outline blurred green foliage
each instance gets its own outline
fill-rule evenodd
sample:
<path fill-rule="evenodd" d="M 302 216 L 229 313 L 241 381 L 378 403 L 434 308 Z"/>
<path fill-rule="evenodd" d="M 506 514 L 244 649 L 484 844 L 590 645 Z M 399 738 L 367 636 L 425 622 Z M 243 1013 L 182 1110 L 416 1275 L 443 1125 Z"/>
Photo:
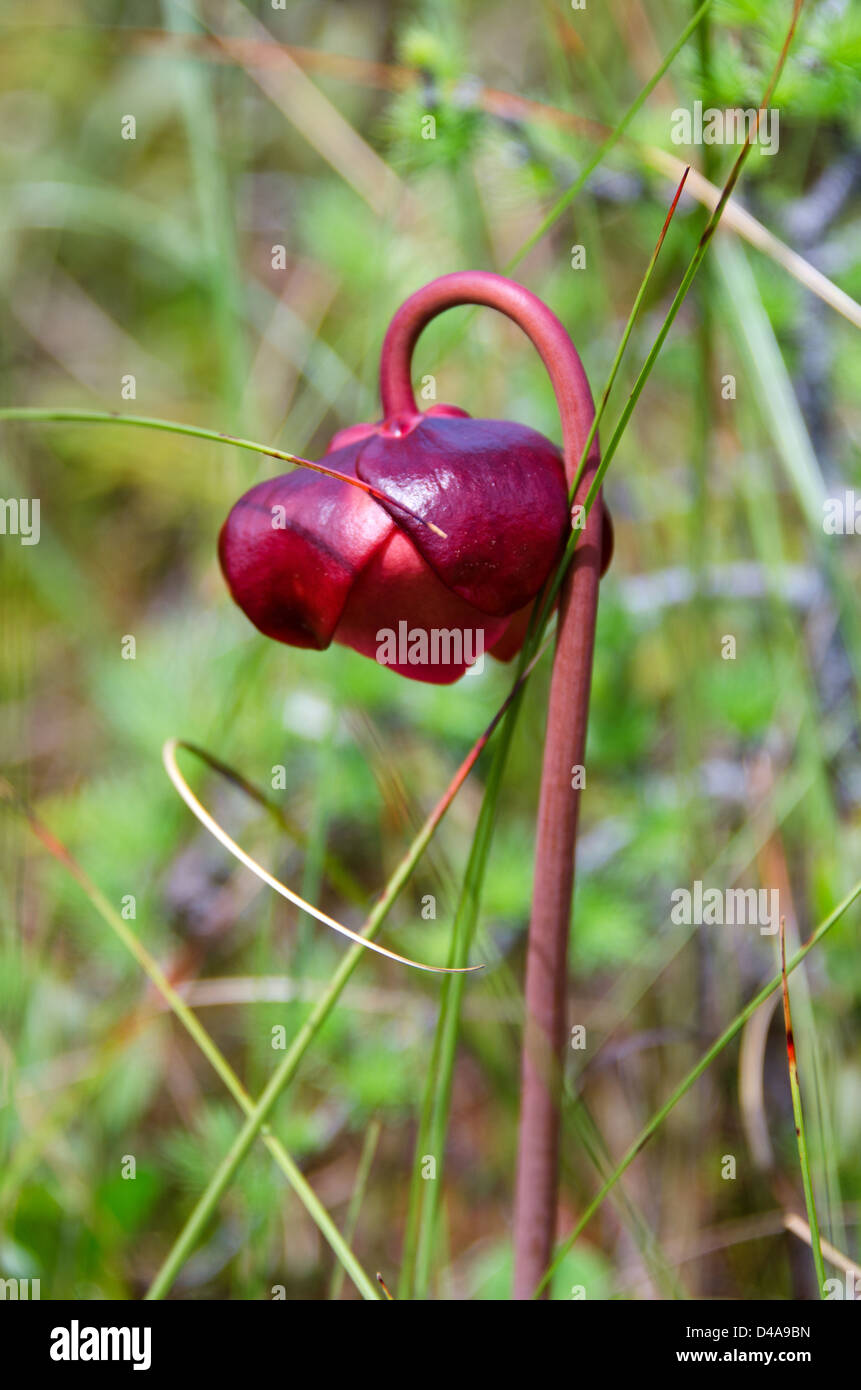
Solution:
<path fill-rule="evenodd" d="M 284 12 L 223 5 L 216 30 L 296 45 L 337 121 L 302 129 L 261 88 L 246 50 L 167 36 L 172 5 L 41 1 L 6 18 L 0 61 L 0 350 L 4 402 L 87 406 L 191 421 L 318 457 L 336 429 L 376 414 L 378 349 L 391 312 L 419 283 L 468 264 L 501 271 L 594 148 L 596 130 L 565 126 L 554 112 L 613 126 L 690 15 L 691 5 L 601 6 L 470 4 L 294 3 Z M 255 1094 L 277 1064 L 273 1027 L 293 1035 L 342 955 L 343 944 L 266 892 L 201 832 L 163 775 L 159 748 L 173 734 L 200 742 L 277 799 L 310 841 L 302 848 L 204 769 L 189 776 L 238 840 L 297 888 L 325 851 L 354 877 L 357 901 L 345 901 L 322 870 L 319 904 L 355 928 L 510 684 L 510 667 L 444 689 L 405 681 L 344 649 L 305 653 L 264 642 L 231 605 L 214 560 L 218 527 L 237 494 L 273 468 L 227 447 L 118 428 L 4 426 L 0 445 L 0 493 L 41 498 L 42 541 L 30 549 L 0 538 L 2 769 L 115 905 L 135 897 L 134 930 L 179 981 L 223 990 L 200 1017 Z M 669 892 L 696 879 L 781 888 L 792 931 L 805 935 L 855 880 L 861 860 L 861 758 L 858 733 L 858 537 L 823 538 L 801 507 L 728 306 L 735 297 L 709 261 L 669 339 L 607 480 L 617 551 L 602 592 L 571 956 L 571 1019 L 587 1025 L 588 1050 L 571 1054 L 570 1092 L 583 1094 L 615 1155 L 774 966 L 774 942 L 751 929 L 682 931 L 669 923 Z M 238 1128 L 233 1104 L 64 868 L 3 810 L 0 962 L 0 1274 L 41 1277 L 44 1297 L 139 1297 Z M 777 1210 L 772 1174 L 755 1166 L 732 1048 L 668 1123 L 560 1272 L 553 1296 L 630 1297 L 666 1287 L 667 1269 L 695 1297 L 810 1297 L 809 1261 L 779 1228 L 726 1245 L 723 1228 Z M 547 659 L 531 679 L 504 788 L 482 919 L 483 975 L 469 983 L 449 1142 L 439 1297 L 504 1298 L 510 1286 L 510 1201 L 517 1107 L 520 992 L 548 672 Z M 674 105 L 756 105 L 783 38 L 789 7 L 780 0 L 716 0 L 708 25 L 708 61 L 691 41 L 624 141 L 516 272 L 566 322 L 598 393 L 672 194 L 645 147 L 668 150 Z M 276 1111 L 275 1128 L 339 1224 L 349 1201 L 364 1130 L 374 1116 L 384 1125 L 354 1241 L 362 1262 L 395 1282 L 419 1101 L 440 983 L 368 958 Z M 847 4 L 809 3 L 779 94 L 781 152 L 751 160 L 740 194 L 769 228 L 790 243 L 797 209 L 819 210 L 824 172 L 857 162 L 860 15 Z M 861 971 L 855 912 L 792 986 L 824 1234 L 858 1259 Z M 860 356 L 852 327 L 766 256 L 739 242 L 755 279 L 740 321 L 764 310 L 828 491 L 858 484 Z M 262 1148 L 253 1152 L 176 1290 L 179 1297 L 324 1297 L 332 1258 Z M 422 336 L 415 372 L 435 375 L 438 398 L 559 435 L 553 396 L 531 347 L 497 316 L 456 311 Z M 394 948 L 442 961 L 479 801 L 480 763 L 388 923 L 383 939 Z M 704 226 L 703 208 L 683 199 L 610 406 L 607 434 Z M 850 294 L 861 294 L 857 179 L 807 253 Z M 783 1176 L 798 1183 L 779 1025 L 761 1057 L 766 1123 Z M 562 1156 L 567 1225 L 600 1178 L 569 1123 Z M 482 98 L 484 86 L 527 97 L 546 110 L 500 118 Z M 720 1181 L 721 1155 L 738 1155 L 740 1182 Z M 683 596 L 643 584 L 680 574 Z M 571 244 L 587 246 L 586 271 L 571 270 Z M 341 67 L 309 65 L 308 54 L 343 56 Z M 134 405 L 120 395 L 126 373 L 137 380 Z M 726 633 L 736 637 L 736 660 L 720 659 Z M 120 658 L 125 635 L 136 636 L 136 660 Z M 123 1156 L 137 1158 L 135 1181 L 121 1178 Z M 265 993 L 271 980 L 290 983 L 287 999 Z M 287 768 L 287 790 L 271 791 L 277 765 Z M 381 211 L 383 172 L 395 194 Z M 137 139 L 119 135 L 131 112 Z"/>

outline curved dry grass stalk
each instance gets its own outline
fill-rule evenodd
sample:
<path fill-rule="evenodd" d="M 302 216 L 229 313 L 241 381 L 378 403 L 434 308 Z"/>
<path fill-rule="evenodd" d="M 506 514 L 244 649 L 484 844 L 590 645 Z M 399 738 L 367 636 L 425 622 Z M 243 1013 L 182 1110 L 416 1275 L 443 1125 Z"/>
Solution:
<path fill-rule="evenodd" d="M 769 1175 L 774 1171 L 774 1157 L 765 1110 L 764 1087 L 764 1067 L 767 1038 L 778 1001 L 777 995 L 773 995 L 750 1018 L 743 1029 L 739 1051 L 738 1074 L 739 1107 L 742 1124 L 754 1164 L 760 1170 Z"/>
<path fill-rule="evenodd" d="M 783 242 L 738 202 L 729 202 L 723 212 L 723 222 L 756 249 L 769 257 L 806 289 L 815 295 L 855 326 L 861 328 L 861 305 L 797 252 Z M 720 189 L 696 169 L 691 169 L 687 189 L 708 211 L 713 211 L 720 199 Z M 644 148 L 644 153 L 651 165 L 671 178 L 677 178 L 685 162 L 665 151 L 652 146 Z"/>
<path fill-rule="evenodd" d="M 821 1254 L 831 1264 L 845 1273 L 853 1275 L 857 1284 L 861 1285 L 861 1266 L 852 1260 L 828 1241 L 820 1238 Z M 788 1212 L 783 1215 L 783 1226 L 812 1249 L 813 1243 L 810 1226 L 805 1220 L 796 1213 Z"/>
<path fill-rule="evenodd" d="M 283 54 L 277 72 L 260 55 L 268 47 L 281 48 L 246 6 L 228 1 L 222 8 L 221 22 L 245 32 L 243 37 L 254 44 L 254 57 L 238 59 L 243 70 L 302 136 L 334 170 L 372 209 L 377 216 L 385 218 L 397 212 L 416 215 L 418 206 L 409 188 L 342 114 L 288 52 Z M 229 41 L 216 34 L 213 41 L 219 46 Z"/>
<path fill-rule="evenodd" d="M 202 804 L 191 789 L 178 766 L 176 754 L 180 748 L 197 754 L 195 746 L 177 738 L 171 738 L 165 742 L 162 751 L 162 759 L 169 778 L 184 802 L 207 831 L 241 863 L 278 894 L 332 930 L 359 945 L 389 959 L 419 970 L 439 974 L 468 973 L 484 968 L 482 964 L 457 968 L 426 964 L 404 956 L 369 939 L 347 927 L 305 900 L 267 870 L 238 845 Z"/>

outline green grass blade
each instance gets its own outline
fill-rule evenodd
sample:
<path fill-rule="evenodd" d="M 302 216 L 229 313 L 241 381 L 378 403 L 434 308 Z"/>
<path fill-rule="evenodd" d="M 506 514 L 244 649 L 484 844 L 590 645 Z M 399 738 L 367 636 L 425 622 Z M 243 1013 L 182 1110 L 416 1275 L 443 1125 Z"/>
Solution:
<path fill-rule="evenodd" d="M 427 1298 L 430 1281 L 430 1269 L 436 1235 L 445 1144 L 463 988 L 451 988 L 448 980 L 444 986 L 418 1131 L 403 1254 L 400 1288 L 402 1297 Z M 466 960 L 476 930 L 484 877 L 493 834 L 497 801 L 518 710 L 511 709 L 497 748 L 480 813 L 456 915 L 451 960 Z M 570 492 L 574 496 L 668 229 L 686 179 L 685 171 L 666 217 L 627 322 L 580 457 Z M 541 608 L 534 610 L 521 657 L 521 667 L 531 658 L 551 613 L 553 599 L 568 562 L 564 558 Z M 429 1154 L 436 1160 L 436 1180 L 426 1182 L 418 1176 L 423 1155 Z"/>
<path fill-rule="evenodd" d="M 463 988 L 452 987 L 463 976 L 447 976 L 443 986 L 435 1040 L 429 1072 L 423 1117 L 427 1115 L 427 1125 L 420 1128 L 414 1162 L 417 1169 L 424 1153 L 432 1156 L 436 1163 L 435 1179 L 420 1182 L 418 1208 L 410 1213 L 406 1247 L 409 1254 L 415 1249 L 415 1270 L 405 1265 L 404 1282 L 412 1298 L 425 1299 L 429 1289 L 444 1168 L 444 1153 L 449 1114 Z M 498 800 L 521 700 L 519 694 L 509 710 L 496 745 L 456 913 L 449 963 L 467 959 L 477 924 L 484 878 L 492 840 Z"/>
<path fill-rule="evenodd" d="M 781 918 L 780 935 L 781 985 L 787 1048 L 788 1070 L 802 1181 L 810 1231 L 812 1251 L 820 1297 L 824 1299 L 826 1295 L 825 1289 L 826 1275 L 822 1251 L 814 1191 L 811 1174 L 792 1023 L 787 976 L 785 919 Z"/>
<path fill-rule="evenodd" d="M 365 1135 L 357 1169 L 355 1182 L 343 1229 L 343 1237 L 348 1246 L 352 1245 L 370 1173 L 382 1128 L 381 1124 L 377 1119 L 370 1123 Z M 331 1301 L 339 1300 L 344 1280 L 343 1265 L 336 1265 L 333 1271 L 329 1296 Z"/>
<path fill-rule="evenodd" d="M 324 993 L 316 1003 L 272 1077 L 260 1099 L 225 1159 L 216 1171 L 187 1221 L 157 1278 L 158 1296 L 169 1287 L 223 1195 L 283 1090 L 291 1083 L 306 1052 L 324 1024 L 365 952 L 365 948 L 357 943 L 345 954 Z M 483 748 L 518 697 L 532 668 L 530 663 L 516 681 L 511 693 L 459 768 L 447 791 L 429 816 L 392 875 L 367 919 L 362 934 L 366 940 L 373 940 L 435 833 L 451 802 Z"/>
<path fill-rule="evenodd" d="M 247 1116 L 254 1113 L 254 1102 L 211 1037 L 171 983 L 155 959 L 110 902 L 66 850 L 17 797 L 5 779 L 0 779 L 0 795 L 25 815 L 34 831 L 50 851 L 70 872 L 102 919 L 141 967 Z M 279 1167 L 365 1299 L 380 1301 L 378 1289 L 362 1268 L 303 1175 L 280 1141 L 270 1133 L 265 1133 L 264 1141 Z"/>
<path fill-rule="evenodd" d="M 504 273 L 509 274 L 544 236 L 581 191 L 590 176 L 620 139 L 710 8 L 712 0 L 704 0 L 669 50 L 653 75 L 637 96 L 611 134 L 599 147 L 588 161 L 574 183 L 561 195 L 540 224 L 505 266 Z"/>
<path fill-rule="evenodd" d="M 561 1262 L 606 1198 L 648 1141 L 679 1102 L 730 1042 L 736 1037 L 752 1014 L 782 985 L 782 975 L 779 971 L 740 1012 L 675 1089 L 667 1100 L 645 1125 L 611 1174 L 583 1213 L 572 1232 L 562 1243 L 536 1292 L 536 1296 L 548 1285 Z M 817 927 L 803 947 L 787 962 L 786 973 L 791 974 L 843 916 L 861 894 L 860 879 L 845 897 Z"/>

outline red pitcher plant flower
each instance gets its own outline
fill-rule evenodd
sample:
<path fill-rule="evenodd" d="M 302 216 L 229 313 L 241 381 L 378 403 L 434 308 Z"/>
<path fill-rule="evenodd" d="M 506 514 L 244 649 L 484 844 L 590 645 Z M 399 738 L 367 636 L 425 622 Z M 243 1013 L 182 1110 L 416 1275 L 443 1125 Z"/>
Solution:
<path fill-rule="evenodd" d="M 577 476 L 594 417 L 591 393 L 578 355 L 560 320 L 528 290 L 501 277 L 479 271 L 444 276 L 411 296 L 395 315 L 384 340 L 381 359 L 382 421 L 343 429 L 332 441 L 324 460 L 333 477 L 298 470 L 256 485 L 235 504 L 222 529 L 218 554 L 232 597 L 261 632 L 292 646 L 322 649 L 334 641 L 388 664 L 403 675 L 440 684 L 456 681 L 484 649 L 506 661 L 520 651 L 535 598 L 560 561 L 571 530 L 570 504 L 581 507 L 600 460 L 596 437 Z M 598 491 L 561 589 L 537 829 L 534 891 L 527 952 L 520 1139 L 515 1207 L 515 1298 L 531 1297 L 551 1259 L 557 1201 L 560 1080 L 565 1039 L 565 984 L 579 791 L 572 788 L 571 768 L 582 763 L 590 687 L 598 581 L 610 557 L 611 534 Z M 424 325 L 446 308 L 467 304 L 491 306 L 516 321 L 536 346 L 554 387 L 563 429 L 563 450 L 521 423 L 473 418 L 452 405 L 418 411 L 411 386 L 411 355 Z M 442 631 L 447 640 L 434 651 L 427 638 Z"/>
<path fill-rule="evenodd" d="M 566 476 L 560 450 L 536 430 L 508 421 L 473 419 L 455 406 L 439 404 L 419 413 L 410 394 L 396 390 L 391 334 L 383 353 L 383 421 L 342 429 L 331 441 L 324 464 L 340 477 L 297 470 L 259 483 L 236 502 L 222 529 L 219 546 L 221 565 L 234 600 L 263 634 L 296 647 L 324 649 L 334 640 L 420 681 L 453 683 L 484 651 L 508 661 L 520 650 L 534 598 L 559 559 L 569 530 Z M 351 484 L 357 478 L 374 487 L 373 494 Z"/>

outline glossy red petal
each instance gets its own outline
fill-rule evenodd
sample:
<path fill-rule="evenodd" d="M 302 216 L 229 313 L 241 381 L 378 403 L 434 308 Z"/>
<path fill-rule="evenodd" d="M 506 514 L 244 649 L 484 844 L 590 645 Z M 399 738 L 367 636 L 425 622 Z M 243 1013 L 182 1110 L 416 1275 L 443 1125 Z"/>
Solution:
<path fill-rule="evenodd" d="M 460 678 L 475 658 L 483 655 L 504 633 L 509 620 L 484 615 L 446 588 L 406 536 L 395 530 L 384 545 L 380 546 L 352 588 L 335 633 L 335 640 L 392 668 L 400 674 L 428 683 L 448 684 Z"/>
<path fill-rule="evenodd" d="M 235 504 L 223 526 L 219 540 L 219 559 L 233 598 L 259 630 L 272 638 L 295 646 L 322 649 L 329 645 L 354 581 L 395 527 L 384 509 L 358 487 L 300 469 L 266 481 L 251 489 Z M 356 446 L 327 454 L 327 463 L 345 475 L 353 475 Z"/>
<path fill-rule="evenodd" d="M 551 442 L 535 431 L 514 423 L 439 415 L 389 421 L 358 446 L 357 475 L 446 532 L 445 540 L 391 504 L 388 509 L 399 528 L 406 533 L 446 586 L 482 612 L 497 616 L 509 616 L 536 594 L 559 555 L 568 526 L 567 493 L 561 454 Z"/>
<path fill-rule="evenodd" d="M 495 659 L 505 663 L 510 662 L 520 651 L 528 629 L 529 622 L 534 606 L 534 600 L 530 602 L 513 615 L 500 639 L 491 646 L 490 653 Z"/>

